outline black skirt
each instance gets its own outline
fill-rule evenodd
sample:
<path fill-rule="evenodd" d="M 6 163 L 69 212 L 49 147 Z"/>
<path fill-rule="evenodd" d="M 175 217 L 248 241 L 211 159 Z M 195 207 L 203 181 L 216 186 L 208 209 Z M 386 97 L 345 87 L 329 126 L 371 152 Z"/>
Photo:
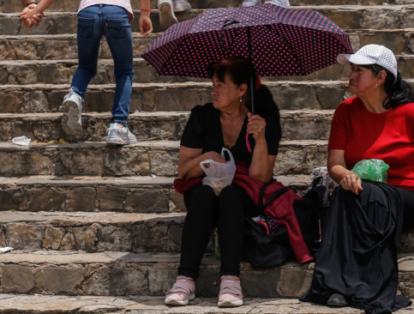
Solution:
<path fill-rule="evenodd" d="M 387 184 L 364 180 L 363 185 L 364 190 L 358 195 L 344 190 L 339 186 L 335 190 L 327 216 L 323 234 L 323 240 L 315 261 L 315 269 L 310 290 L 301 297 L 301 301 L 305 301 L 326 304 L 330 296 L 334 293 L 340 293 L 355 307 L 371 314 L 387 314 L 397 309 L 409 306 L 412 302 L 404 296 L 396 296 L 398 284 L 398 274 L 397 251 L 402 228 L 403 214 L 403 207 L 401 195 L 395 188 Z"/>

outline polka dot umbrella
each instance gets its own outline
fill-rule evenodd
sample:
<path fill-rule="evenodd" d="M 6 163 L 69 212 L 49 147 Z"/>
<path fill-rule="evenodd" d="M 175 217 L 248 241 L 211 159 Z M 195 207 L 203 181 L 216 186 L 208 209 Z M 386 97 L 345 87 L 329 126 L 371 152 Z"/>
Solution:
<path fill-rule="evenodd" d="M 269 76 L 302 76 L 336 63 L 336 56 L 341 53 L 353 53 L 348 34 L 327 18 L 318 12 L 314 11 L 289 9 L 268 3 L 244 8 L 209 9 L 195 18 L 173 25 L 166 31 L 146 50 L 142 56 L 146 61 L 154 67 L 159 75 L 182 76 L 208 78 L 207 69 L 209 64 L 231 56 L 242 56 L 251 60 L 254 66 L 256 74 L 262 77 Z"/>

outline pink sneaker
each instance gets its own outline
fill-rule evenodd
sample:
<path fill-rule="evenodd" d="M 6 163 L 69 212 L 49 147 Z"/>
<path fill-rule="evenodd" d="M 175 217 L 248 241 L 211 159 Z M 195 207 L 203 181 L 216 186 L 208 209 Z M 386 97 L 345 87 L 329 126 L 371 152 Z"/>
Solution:
<path fill-rule="evenodd" d="M 243 298 L 242 291 L 239 279 L 234 279 L 238 277 L 230 276 L 223 276 L 221 281 L 219 297 L 218 306 L 221 307 L 235 307 L 243 305 Z"/>
<path fill-rule="evenodd" d="M 187 305 L 189 301 L 195 299 L 195 284 L 193 280 L 187 277 L 183 276 L 178 276 L 174 285 L 172 289 L 167 292 L 165 302 L 166 305 Z"/>

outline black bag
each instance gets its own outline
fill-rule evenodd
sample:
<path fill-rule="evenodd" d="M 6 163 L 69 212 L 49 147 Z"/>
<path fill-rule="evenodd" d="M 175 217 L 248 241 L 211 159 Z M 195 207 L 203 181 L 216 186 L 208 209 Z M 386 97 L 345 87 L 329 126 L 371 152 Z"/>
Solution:
<path fill-rule="evenodd" d="M 321 178 L 315 178 L 312 183 L 311 188 L 302 198 L 302 200 L 294 200 L 294 210 L 305 242 L 312 256 L 315 257 L 319 249 L 323 234 L 323 230 L 326 214 L 329 208 L 328 202 L 329 192 L 326 186 L 318 185 Z"/>
<path fill-rule="evenodd" d="M 242 259 L 255 267 L 273 267 L 282 265 L 295 256 L 289 242 L 288 234 L 286 228 L 284 228 L 274 234 L 268 235 L 264 235 L 259 225 L 250 217 L 246 216 L 245 219 L 246 223 L 244 241 L 242 253 Z M 263 205 L 263 199 L 264 191 L 270 183 L 264 185 L 261 190 L 259 196 L 259 206 L 254 211 L 254 216 L 258 216 L 264 213 L 264 209 L 275 199 L 289 190 L 290 189 L 286 187 L 277 191 Z"/>

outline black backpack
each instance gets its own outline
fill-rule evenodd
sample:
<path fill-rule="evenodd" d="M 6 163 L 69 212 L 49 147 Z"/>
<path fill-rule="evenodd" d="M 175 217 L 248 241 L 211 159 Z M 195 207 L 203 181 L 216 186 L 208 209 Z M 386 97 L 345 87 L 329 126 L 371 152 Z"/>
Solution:
<path fill-rule="evenodd" d="M 285 263 L 289 260 L 293 258 L 294 254 L 289 242 L 289 238 L 286 228 L 281 229 L 277 233 L 269 235 L 264 235 L 259 225 L 248 216 L 246 216 L 245 219 L 246 223 L 243 248 L 242 253 L 242 259 L 255 267 L 272 267 L 279 266 Z M 263 185 L 259 195 L 259 207 L 254 211 L 256 216 L 263 214 L 266 207 L 269 204 L 275 199 L 291 189 L 286 187 L 276 191 L 263 205 L 263 197 L 266 187 L 271 183 Z"/>

